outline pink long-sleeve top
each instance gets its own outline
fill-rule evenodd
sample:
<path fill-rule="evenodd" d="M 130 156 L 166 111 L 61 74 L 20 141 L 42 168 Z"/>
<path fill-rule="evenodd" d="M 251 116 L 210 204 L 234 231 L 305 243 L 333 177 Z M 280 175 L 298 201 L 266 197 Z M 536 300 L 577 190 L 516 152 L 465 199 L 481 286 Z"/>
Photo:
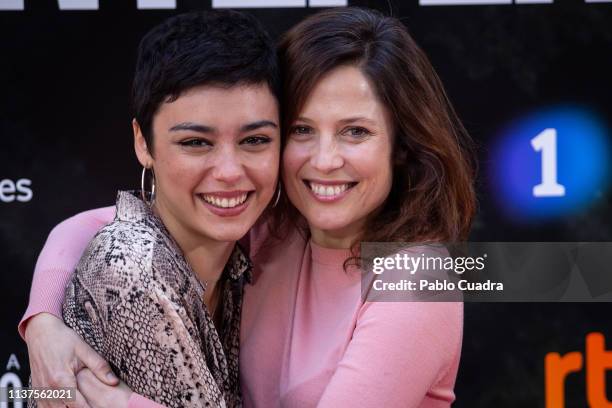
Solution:
<path fill-rule="evenodd" d="M 295 233 L 283 241 L 281 247 L 263 245 L 266 227 L 260 226 L 252 230 L 250 236 L 250 254 L 254 265 L 253 284 L 245 288 L 241 328 L 240 368 L 244 403 L 246 407 L 349 407 L 416 407 L 427 408 L 448 407 L 455 397 L 453 389 L 458 367 L 461 347 L 463 314 L 463 303 L 405 302 L 363 302 L 361 298 L 360 274 L 354 269 L 343 270 L 343 263 L 349 254 L 347 250 L 323 248 Z M 114 217 L 114 207 L 109 207 L 82 213 L 59 224 L 51 233 L 37 262 L 28 308 L 19 326 L 22 337 L 28 317 L 46 311 L 60 317 L 65 286 L 86 245 L 96 232 Z M 130 401 L 130 407 L 159 407 L 159 405 L 134 393 Z"/>

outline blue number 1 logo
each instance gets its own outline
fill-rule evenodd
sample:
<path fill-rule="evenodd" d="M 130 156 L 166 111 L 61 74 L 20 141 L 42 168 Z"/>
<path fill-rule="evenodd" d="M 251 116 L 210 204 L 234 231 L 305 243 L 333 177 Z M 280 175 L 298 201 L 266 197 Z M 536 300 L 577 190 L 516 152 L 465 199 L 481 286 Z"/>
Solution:
<path fill-rule="evenodd" d="M 586 211 L 593 204 L 606 205 L 607 190 L 612 186 L 611 167 L 612 160 L 610 143 L 612 136 L 603 120 L 593 112 L 583 107 L 573 106 L 557 106 L 542 109 L 516 118 L 501 128 L 489 151 L 490 174 L 489 178 L 492 196 L 508 218 L 516 222 L 530 222 L 536 219 L 551 220 Z"/>
<path fill-rule="evenodd" d="M 534 150 L 542 152 L 541 171 L 541 183 L 533 187 L 533 197 L 561 197 L 565 196 L 565 187 L 557 182 L 557 130 L 553 128 L 547 128 L 531 140 L 531 144 Z"/>

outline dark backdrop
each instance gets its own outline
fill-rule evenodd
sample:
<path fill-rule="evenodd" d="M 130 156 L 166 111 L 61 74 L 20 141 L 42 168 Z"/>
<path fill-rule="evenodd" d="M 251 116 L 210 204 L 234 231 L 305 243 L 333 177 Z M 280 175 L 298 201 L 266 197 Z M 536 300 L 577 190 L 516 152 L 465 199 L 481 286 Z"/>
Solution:
<path fill-rule="evenodd" d="M 137 42 L 148 29 L 170 15 L 183 11 L 212 8 L 211 0 L 177 0 L 176 9 L 156 10 L 137 9 L 136 1 L 101 0 L 97 10 L 61 10 L 56 0 L 25 0 L 24 10 L 1 10 L 16 1 L 0 0 L 0 287 L 6 290 L 0 297 L 0 378 L 8 381 L 16 375 L 25 384 L 29 374 L 26 348 L 15 328 L 26 307 L 34 263 L 50 229 L 61 220 L 81 210 L 113 204 L 117 189 L 138 188 L 140 170 L 133 152 L 130 119 L 130 86 Z M 353 1 L 348 4 L 377 8 L 401 19 L 431 59 L 469 132 L 478 143 L 481 166 L 478 184 L 480 207 L 472 238 L 493 241 L 612 241 L 612 215 L 609 168 L 605 168 L 611 143 L 607 143 L 605 159 L 593 162 L 588 157 L 573 166 L 601 166 L 605 176 L 583 204 L 552 217 L 510 214 L 505 209 L 513 197 L 500 190 L 508 175 L 525 165 L 520 161 L 510 162 L 501 175 L 489 169 L 504 158 L 492 152 L 505 128 L 543 110 L 570 105 L 590 116 L 610 142 L 612 79 L 612 2 L 588 3 L 578 0 L 539 4 L 427 6 L 415 0 Z M 610 336 L 610 308 L 606 303 L 466 304 L 463 356 L 457 384 L 457 407 L 544 407 L 544 356 L 549 352 L 585 351 L 585 335 L 595 331 Z M 317 11 L 315 7 L 247 8 L 277 37 L 306 15 Z M 567 406 L 587 406 L 584 373 L 577 373 L 567 378 Z M 588 131 L 573 133 L 579 146 L 590 143 Z M 559 175 L 582 170 L 559 162 Z M 524 161 L 540 160 L 535 152 Z M 601 273 L 612 273 L 610 266 Z"/>

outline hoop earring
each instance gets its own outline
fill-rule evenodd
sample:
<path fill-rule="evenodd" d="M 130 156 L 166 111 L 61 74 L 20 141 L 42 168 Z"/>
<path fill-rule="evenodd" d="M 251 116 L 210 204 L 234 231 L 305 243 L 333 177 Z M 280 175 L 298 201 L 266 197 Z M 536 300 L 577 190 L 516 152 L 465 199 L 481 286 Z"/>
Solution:
<path fill-rule="evenodd" d="M 280 181 L 278 183 L 277 194 L 274 202 L 272 206 L 272 208 L 275 208 L 279 202 L 281 195 L 282 185 Z"/>
<path fill-rule="evenodd" d="M 142 200 L 150 206 L 152 206 L 154 202 L 155 198 L 155 178 L 153 170 L 151 168 L 151 189 L 150 193 L 145 190 L 145 181 L 147 168 L 143 166 L 143 170 L 141 176 L 141 196 Z M 150 195 L 150 200 L 147 200 L 147 193 L 151 194 Z"/>

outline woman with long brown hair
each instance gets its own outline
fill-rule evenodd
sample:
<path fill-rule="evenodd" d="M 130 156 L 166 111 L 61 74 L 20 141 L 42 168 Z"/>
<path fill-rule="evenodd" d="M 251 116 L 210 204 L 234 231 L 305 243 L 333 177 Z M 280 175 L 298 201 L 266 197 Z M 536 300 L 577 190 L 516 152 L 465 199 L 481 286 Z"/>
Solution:
<path fill-rule="evenodd" d="M 305 19 L 284 36 L 278 50 L 284 77 L 284 130 L 282 172 L 284 192 L 275 218 L 263 220 L 251 231 L 247 244 L 254 267 L 252 284 L 245 288 L 241 328 L 240 368 L 244 403 L 248 406 L 375 406 L 432 407 L 449 406 L 454 399 L 454 388 L 461 348 L 463 309 L 462 303 L 370 302 L 362 300 L 358 244 L 363 241 L 394 242 L 449 242 L 466 239 L 475 209 L 474 176 L 469 139 L 456 116 L 429 61 L 399 21 L 370 10 L 354 8 L 328 10 Z M 73 220 L 64 229 L 93 230 L 91 214 Z M 44 295 L 35 293 L 32 302 L 45 302 Z M 75 242 L 61 242 L 58 247 L 75 248 Z"/>
<path fill-rule="evenodd" d="M 257 406 L 382 406 L 427 407 L 448 405 L 454 400 L 453 388 L 461 349 L 462 303 L 370 302 L 360 299 L 361 273 L 352 260 L 359 262 L 359 242 L 452 242 L 466 239 L 475 207 L 470 141 L 455 114 L 430 63 L 399 21 L 364 8 L 333 9 L 308 18 L 284 35 L 279 47 L 279 59 L 284 77 L 284 141 L 281 172 L 287 200 L 283 200 L 279 217 L 272 224 L 281 244 L 250 250 L 255 267 L 255 283 L 246 290 L 243 314 L 241 371 L 244 398 Z"/>

